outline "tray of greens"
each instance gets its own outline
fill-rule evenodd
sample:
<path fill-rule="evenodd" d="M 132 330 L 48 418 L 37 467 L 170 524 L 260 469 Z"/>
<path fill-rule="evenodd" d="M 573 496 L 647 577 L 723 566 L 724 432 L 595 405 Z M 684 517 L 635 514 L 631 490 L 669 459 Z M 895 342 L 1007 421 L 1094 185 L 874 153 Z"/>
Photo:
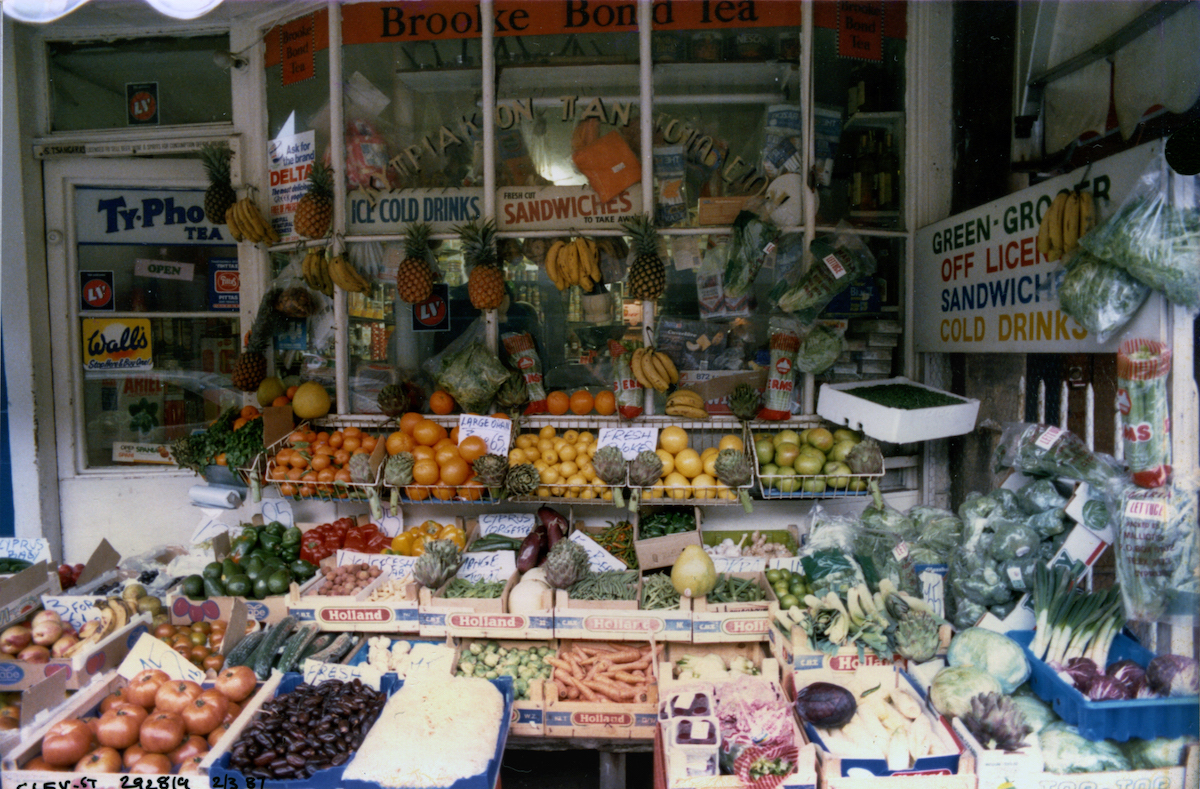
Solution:
<path fill-rule="evenodd" d="M 817 409 L 818 415 L 837 424 L 858 430 L 875 439 L 895 443 L 906 443 L 962 435 L 974 429 L 980 401 L 955 395 L 900 377 L 886 379 L 823 385 L 819 391 Z"/>

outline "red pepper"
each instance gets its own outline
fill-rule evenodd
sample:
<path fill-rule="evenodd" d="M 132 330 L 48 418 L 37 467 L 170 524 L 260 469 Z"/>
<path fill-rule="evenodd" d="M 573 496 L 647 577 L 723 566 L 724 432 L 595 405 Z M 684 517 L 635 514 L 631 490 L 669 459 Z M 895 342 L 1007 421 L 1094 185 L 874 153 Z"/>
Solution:
<path fill-rule="evenodd" d="M 366 548 L 367 536 L 360 528 L 350 529 L 346 536 L 343 548 L 348 551 L 365 552 Z"/>
<path fill-rule="evenodd" d="M 324 558 L 332 554 L 319 540 L 314 540 L 308 539 L 301 545 L 300 558 L 316 566 Z"/>
<path fill-rule="evenodd" d="M 391 542 L 391 538 L 377 531 L 368 538 L 366 552 L 371 553 L 380 553 L 386 548 L 390 548 Z"/>

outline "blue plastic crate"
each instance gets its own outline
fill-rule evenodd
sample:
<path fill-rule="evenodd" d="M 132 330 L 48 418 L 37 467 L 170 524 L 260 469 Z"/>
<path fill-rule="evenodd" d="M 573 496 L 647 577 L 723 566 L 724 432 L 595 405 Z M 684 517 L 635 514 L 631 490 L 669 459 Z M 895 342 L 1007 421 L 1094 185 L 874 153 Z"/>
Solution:
<path fill-rule="evenodd" d="M 1091 740 L 1110 739 L 1123 742 L 1135 737 L 1144 739 L 1200 736 L 1200 696 L 1112 701 L 1092 701 L 1064 680 L 1047 664 L 1033 655 L 1028 648 L 1035 631 L 1014 631 L 1006 634 L 1023 647 L 1031 666 L 1030 684 L 1037 695 L 1049 704 L 1064 721 L 1077 727 L 1082 736 Z M 1122 632 L 1116 636 L 1109 651 L 1108 663 L 1131 659 L 1144 667 L 1156 656 Z"/>

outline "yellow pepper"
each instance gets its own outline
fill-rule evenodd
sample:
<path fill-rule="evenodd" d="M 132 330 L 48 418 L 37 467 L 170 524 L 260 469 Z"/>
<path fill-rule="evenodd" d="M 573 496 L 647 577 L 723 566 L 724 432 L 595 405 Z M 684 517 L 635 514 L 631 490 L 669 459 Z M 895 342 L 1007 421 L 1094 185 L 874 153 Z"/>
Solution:
<path fill-rule="evenodd" d="M 460 527 L 452 523 L 444 526 L 437 532 L 436 539 L 448 539 L 454 542 L 457 547 L 461 550 L 465 549 L 466 538 L 464 530 Z"/>
<path fill-rule="evenodd" d="M 423 554 L 425 550 L 425 544 L 429 535 L 417 532 L 413 534 L 411 547 L 409 556 L 419 556 Z"/>
<path fill-rule="evenodd" d="M 401 555 L 407 556 L 411 555 L 414 533 L 410 531 L 399 534 L 393 538 L 391 545 L 392 550 Z"/>
<path fill-rule="evenodd" d="M 429 536 L 436 536 L 443 527 L 441 524 L 433 520 L 427 520 L 420 526 Z"/>

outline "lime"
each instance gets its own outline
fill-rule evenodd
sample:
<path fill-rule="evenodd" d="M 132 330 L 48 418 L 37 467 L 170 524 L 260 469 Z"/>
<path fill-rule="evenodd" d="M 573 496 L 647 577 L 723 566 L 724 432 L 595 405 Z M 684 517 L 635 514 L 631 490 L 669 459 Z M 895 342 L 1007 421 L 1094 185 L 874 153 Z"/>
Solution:
<path fill-rule="evenodd" d="M 796 578 L 791 581 L 788 587 L 789 593 L 799 598 L 801 598 L 807 593 L 802 579 Z"/>
<path fill-rule="evenodd" d="M 795 606 L 798 607 L 800 602 L 797 596 L 790 594 L 787 594 L 780 596 L 780 605 L 784 610 L 789 609 Z"/>
<path fill-rule="evenodd" d="M 766 571 L 766 579 L 772 586 L 780 580 L 781 573 L 787 570 L 781 570 L 777 568 L 773 568 Z"/>
<path fill-rule="evenodd" d="M 789 587 L 787 583 L 781 581 L 773 585 L 773 589 L 778 597 L 781 597 L 789 593 Z"/>

